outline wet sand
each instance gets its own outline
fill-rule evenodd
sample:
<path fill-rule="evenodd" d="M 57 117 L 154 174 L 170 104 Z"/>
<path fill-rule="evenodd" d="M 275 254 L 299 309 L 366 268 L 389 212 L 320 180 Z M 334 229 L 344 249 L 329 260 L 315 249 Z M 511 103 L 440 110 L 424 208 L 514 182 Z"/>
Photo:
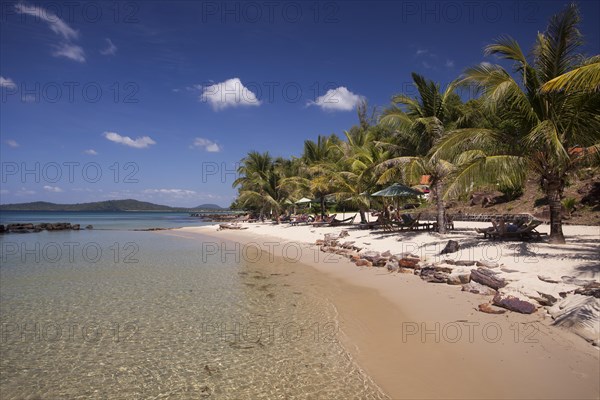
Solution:
<path fill-rule="evenodd" d="M 414 275 L 391 274 L 380 268 L 360 268 L 341 257 L 318 252 L 317 247 L 298 242 L 287 242 L 278 237 L 262 235 L 258 237 L 248 231 L 234 231 L 216 232 L 213 227 L 183 229 L 161 234 L 188 235 L 195 232 L 213 236 L 216 242 L 235 241 L 244 246 L 262 246 L 264 250 L 297 262 L 291 263 L 290 268 L 304 268 L 315 277 L 313 282 L 337 309 L 339 322 L 339 338 L 364 371 L 393 399 L 412 398 L 563 399 L 567 398 L 596 399 L 600 397 L 600 350 L 574 334 L 550 326 L 551 320 L 540 311 L 531 315 L 516 314 L 490 315 L 476 311 L 477 305 L 489 300 L 483 296 L 460 292 L 460 287 L 426 283 Z"/>

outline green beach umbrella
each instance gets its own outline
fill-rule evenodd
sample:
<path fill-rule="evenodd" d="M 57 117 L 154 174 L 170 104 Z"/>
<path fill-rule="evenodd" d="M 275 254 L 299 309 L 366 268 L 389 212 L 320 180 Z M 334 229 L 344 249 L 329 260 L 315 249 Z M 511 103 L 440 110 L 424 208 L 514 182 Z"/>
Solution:
<path fill-rule="evenodd" d="M 375 193 L 371 194 L 372 197 L 403 197 L 418 196 L 422 194 L 422 193 L 413 189 L 409 187 L 398 183 L 395 183 L 390 186 Z"/>

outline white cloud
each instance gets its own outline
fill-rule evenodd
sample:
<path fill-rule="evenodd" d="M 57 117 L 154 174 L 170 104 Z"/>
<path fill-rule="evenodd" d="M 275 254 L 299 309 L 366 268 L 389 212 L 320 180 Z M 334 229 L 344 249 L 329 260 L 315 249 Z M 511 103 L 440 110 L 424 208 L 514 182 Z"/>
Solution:
<path fill-rule="evenodd" d="M 115 55 L 117 51 L 117 48 L 109 38 L 106 38 L 107 45 L 108 47 L 100 51 L 101 54 L 104 55 Z"/>
<path fill-rule="evenodd" d="M 22 187 L 19 191 L 15 192 L 15 195 L 20 196 L 25 196 L 34 195 L 36 192 L 33 190 L 29 190 L 24 187 Z"/>
<path fill-rule="evenodd" d="M 62 43 L 59 45 L 55 46 L 55 50 L 53 53 L 54 56 L 58 57 L 62 56 L 73 60 L 79 62 L 86 62 L 84 50 L 79 46 L 74 44 L 68 43 Z"/>
<path fill-rule="evenodd" d="M 52 46 L 56 48 L 52 54 L 56 57 L 65 57 L 78 62 L 85 62 L 85 54 L 83 48 L 73 43 L 73 41 L 79 38 L 79 32 L 73 29 L 60 18 L 52 12 L 44 8 L 40 7 L 27 5 L 23 3 L 15 4 L 15 11 L 19 14 L 23 14 L 33 16 L 47 23 L 51 30 L 62 38 L 62 43 Z"/>
<path fill-rule="evenodd" d="M 452 60 L 446 60 L 446 64 L 445 62 L 446 67 L 450 68 L 454 67 L 454 61 Z"/>
<path fill-rule="evenodd" d="M 21 100 L 22 102 L 31 103 L 35 102 L 39 102 L 38 97 L 37 97 L 34 95 L 23 95 L 22 93 Z"/>
<path fill-rule="evenodd" d="M 20 3 L 15 6 L 16 13 L 34 16 L 43 21 L 48 23 L 51 30 L 62 37 L 67 40 L 77 39 L 79 35 L 78 31 L 75 30 L 70 27 L 62 20 L 52 12 L 40 7 L 30 6 L 23 3 Z"/>
<path fill-rule="evenodd" d="M 5 142 L 8 146 L 12 148 L 16 148 L 20 146 L 15 140 L 9 139 L 10 140 L 6 140 Z"/>
<path fill-rule="evenodd" d="M 418 56 L 428 53 L 428 50 L 426 49 L 417 49 L 416 54 L 416 56 Z"/>
<path fill-rule="evenodd" d="M 109 140 L 118 143 L 131 147 L 136 148 L 146 148 L 156 143 L 154 140 L 147 136 L 140 137 L 135 139 L 131 139 L 130 137 L 126 136 L 122 136 L 117 133 L 113 132 L 104 132 L 104 136 Z"/>
<path fill-rule="evenodd" d="M 434 67 L 426 61 L 423 61 L 422 64 L 424 68 L 428 69 L 432 69 Z"/>
<path fill-rule="evenodd" d="M 344 86 L 328 90 L 325 95 L 319 97 L 314 101 L 309 101 L 307 105 L 315 105 L 326 111 L 350 111 L 355 109 L 359 102 L 363 101 L 363 96 L 358 95 L 353 93 Z"/>
<path fill-rule="evenodd" d="M 199 100 L 203 102 L 208 102 L 215 111 L 222 110 L 229 107 L 248 106 L 259 106 L 261 103 L 256 96 L 251 90 L 244 86 L 239 78 L 234 78 L 208 86 L 195 86 L 203 91 Z"/>
<path fill-rule="evenodd" d="M 5 78 L 1 76 L 0 77 L 0 87 L 2 87 L 10 89 L 15 89 L 16 87 L 16 85 L 13 80 L 9 78 Z"/>
<path fill-rule="evenodd" d="M 192 148 L 203 148 L 205 151 L 210 152 L 219 152 L 223 149 L 217 143 L 205 138 L 196 137 L 193 143 Z"/>
<path fill-rule="evenodd" d="M 99 154 L 93 149 L 88 149 L 83 152 L 86 154 L 91 155 L 95 155 Z"/>
<path fill-rule="evenodd" d="M 57 186 L 51 186 L 45 185 L 47 186 L 43 186 L 43 189 L 48 192 L 59 193 L 64 191 L 59 187 Z"/>

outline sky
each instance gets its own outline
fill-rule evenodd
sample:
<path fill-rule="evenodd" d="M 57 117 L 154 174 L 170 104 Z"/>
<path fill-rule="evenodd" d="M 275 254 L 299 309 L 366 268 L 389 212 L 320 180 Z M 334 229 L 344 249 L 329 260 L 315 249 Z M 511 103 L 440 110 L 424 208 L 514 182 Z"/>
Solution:
<path fill-rule="evenodd" d="M 545 30 L 549 17 L 563 9 L 567 1 L 256 1 L 120 1 L 116 2 L 0 1 L 0 143 L 1 173 L 0 204 L 42 201 L 73 203 L 129 198 L 180 207 L 192 207 L 209 202 L 228 207 L 238 191 L 232 187 L 238 163 L 251 149 L 283 157 L 300 156 L 305 140 L 335 133 L 340 135 L 357 122 L 355 105 L 365 99 L 371 107 L 386 108 L 395 93 L 415 94 L 410 75 L 414 71 L 445 86 L 467 68 L 483 61 L 501 63 L 492 57 L 483 57 L 483 47 L 502 35 L 512 35 L 528 52 L 538 32 Z M 582 50 L 589 55 L 600 53 L 600 1 L 579 1 L 585 45 Z"/>

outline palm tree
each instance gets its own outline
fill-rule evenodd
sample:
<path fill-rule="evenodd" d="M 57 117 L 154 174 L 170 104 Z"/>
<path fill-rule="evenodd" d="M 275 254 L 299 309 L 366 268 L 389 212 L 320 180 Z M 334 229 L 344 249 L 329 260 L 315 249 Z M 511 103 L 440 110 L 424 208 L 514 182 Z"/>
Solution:
<path fill-rule="evenodd" d="M 538 34 L 532 53 L 534 57 L 530 63 L 518 43 L 510 37 L 502 37 L 485 48 L 485 55 L 495 55 L 513 62 L 519 82 L 501 66 L 484 63 L 466 70 L 462 83 L 477 85 L 483 92 L 483 99 L 488 110 L 517 127 L 516 135 L 512 138 L 519 150 L 518 154 L 498 153 L 498 149 L 507 146 L 503 142 L 507 135 L 483 129 L 469 139 L 478 145 L 472 147 L 473 152 L 483 148 L 491 149 L 495 155 L 489 159 L 480 152 L 478 166 L 488 164 L 485 170 L 486 179 L 502 179 L 503 174 L 510 176 L 513 169 L 527 167 L 541 177 L 541 185 L 549 204 L 551 232 L 549 240 L 553 243 L 565 243 L 562 227 L 561 201 L 564 189 L 572 173 L 583 164 L 600 153 L 600 94 L 598 90 L 598 56 L 587 59 L 577 52 L 582 43 L 578 25 L 581 20 L 576 5 L 571 4 L 562 12 L 552 17 L 545 32 Z M 451 141 L 461 142 L 457 134 Z"/>
<path fill-rule="evenodd" d="M 422 175 L 430 175 L 437 206 L 437 224 L 439 233 L 445 233 L 445 223 L 444 184 L 446 179 L 453 170 L 453 164 L 439 157 L 433 157 L 432 150 L 435 144 L 445 136 L 446 130 L 454 128 L 459 115 L 457 110 L 461 103 L 459 98 L 454 92 L 455 85 L 451 83 L 442 94 L 438 85 L 416 73 L 412 73 L 412 77 L 418 92 L 418 97 L 414 98 L 403 94 L 397 95 L 393 98 L 394 106 L 384 111 L 380 123 L 396 130 L 396 135 L 391 142 L 382 146 L 395 150 L 396 156 L 379 164 L 377 171 L 382 173 L 377 183 L 382 184 L 401 179 L 411 184 L 418 184 Z"/>
<path fill-rule="evenodd" d="M 278 221 L 279 214 L 290 194 L 289 186 L 286 181 L 285 170 L 293 171 L 292 166 L 285 160 L 280 158 L 273 160 L 269 153 L 260 153 L 252 151 L 242 160 L 238 168 L 239 178 L 234 181 L 233 186 L 240 187 L 237 203 L 245 207 L 252 207 L 259 210 L 261 220 L 264 219 L 265 212 L 268 206 L 272 210 L 276 221 Z"/>
<path fill-rule="evenodd" d="M 307 139 L 304 143 L 304 150 L 302 159 L 305 164 L 304 173 L 305 177 L 296 178 L 295 182 L 297 186 L 310 191 L 314 197 L 319 198 L 321 209 L 321 216 L 325 217 L 325 196 L 335 193 L 340 179 L 338 174 L 340 163 L 342 156 L 339 150 L 340 140 L 335 134 L 328 137 L 320 135 L 316 142 Z"/>

